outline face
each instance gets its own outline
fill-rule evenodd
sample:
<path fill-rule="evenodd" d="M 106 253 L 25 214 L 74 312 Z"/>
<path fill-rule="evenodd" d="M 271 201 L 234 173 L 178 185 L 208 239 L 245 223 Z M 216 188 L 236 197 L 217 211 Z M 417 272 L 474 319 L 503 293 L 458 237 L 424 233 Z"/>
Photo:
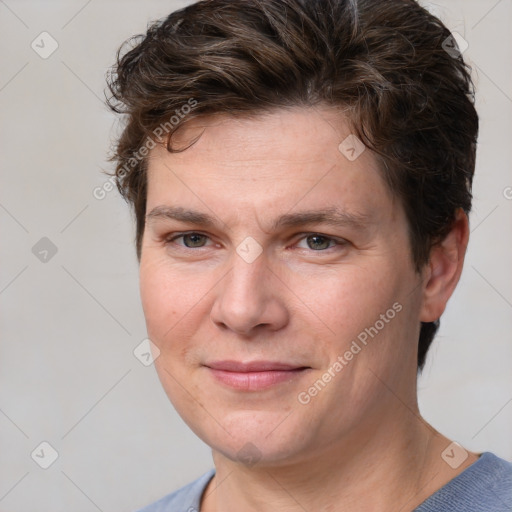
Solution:
<path fill-rule="evenodd" d="M 152 150 L 148 170 L 147 214 L 140 266 L 140 287 L 148 334 L 161 353 L 155 363 L 163 387 L 182 418 L 214 450 L 233 460 L 244 459 L 244 450 L 272 466 L 300 460 L 328 451 L 337 443 L 353 441 L 364 431 L 381 426 L 396 415 L 398 402 L 389 391 L 390 387 L 405 401 L 415 401 L 416 353 L 421 305 L 421 281 L 413 266 L 404 212 L 383 181 L 374 155 L 367 149 L 360 154 L 340 144 L 351 132 L 339 112 L 299 108 L 251 118 L 214 117 L 189 122 L 179 136 L 185 143 L 202 134 L 185 152 L 171 154 L 159 146 Z"/>

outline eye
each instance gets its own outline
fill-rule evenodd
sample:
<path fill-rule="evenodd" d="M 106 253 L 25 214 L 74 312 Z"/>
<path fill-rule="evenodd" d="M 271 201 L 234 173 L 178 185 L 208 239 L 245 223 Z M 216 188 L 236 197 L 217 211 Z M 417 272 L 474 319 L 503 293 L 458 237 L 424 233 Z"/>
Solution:
<path fill-rule="evenodd" d="M 297 244 L 298 248 L 311 250 L 314 252 L 323 252 L 336 246 L 343 246 L 347 244 L 344 241 L 335 239 L 329 236 L 317 233 L 310 233 L 302 237 Z M 197 249 L 207 247 L 210 239 L 208 236 L 198 232 L 189 232 L 187 233 L 174 233 L 165 239 L 165 244 L 173 244 L 186 249 Z M 182 243 L 177 243 L 176 241 L 181 239 Z"/>
<path fill-rule="evenodd" d="M 177 244 L 190 249 L 204 247 L 209 237 L 200 233 L 194 232 L 188 232 L 190 233 L 176 234 L 166 239 L 166 243 L 170 243 L 174 242 L 179 239 L 183 239 L 183 244 Z"/>
<path fill-rule="evenodd" d="M 317 252 L 325 251 L 325 250 L 338 245 L 343 245 L 343 243 L 325 235 L 314 233 L 313 234 L 309 234 L 301 239 L 300 242 L 305 241 L 307 245 L 306 249 L 307 248 Z"/>

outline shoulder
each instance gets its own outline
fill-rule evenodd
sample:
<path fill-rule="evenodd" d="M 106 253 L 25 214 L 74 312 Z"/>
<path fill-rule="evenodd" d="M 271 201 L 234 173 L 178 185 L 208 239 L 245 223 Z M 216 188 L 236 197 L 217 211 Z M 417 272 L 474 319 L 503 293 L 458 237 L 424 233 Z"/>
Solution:
<path fill-rule="evenodd" d="M 199 508 L 202 494 L 210 480 L 214 476 L 215 470 L 212 469 L 199 478 L 176 491 L 162 498 L 156 502 L 138 511 L 139 512 L 199 512 Z"/>
<path fill-rule="evenodd" d="M 505 460 L 489 452 L 484 452 L 477 461 L 431 496 L 417 508 L 415 512 L 455 512 L 463 510 L 467 512 L 504 512 L 512 510 L 512 463 Z"/>

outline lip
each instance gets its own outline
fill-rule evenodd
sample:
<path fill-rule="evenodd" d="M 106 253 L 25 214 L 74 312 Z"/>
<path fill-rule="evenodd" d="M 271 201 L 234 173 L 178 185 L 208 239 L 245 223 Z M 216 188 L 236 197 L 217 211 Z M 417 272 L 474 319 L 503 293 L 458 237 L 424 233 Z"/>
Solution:
<path fill-rule="evenodd" d="M 309 367 L 278 362 L 268 361 L 254 361 L 245 363 L 231 360 L 211 362 L 205 365 L 209 370 L 214 378 L 229 387 L 240 390 L 249 391 L 255 391 L 265 389 L 285 382 L 289 382 L 297 378 L 310 368 Z"/>
<path fill-rule="evenodd" d="M 275 371 L 290 371 L 305 367 L 301 365 L 296 365 L 270 361 L 259 361 L 245 362 L 245 363 L 232 360 L 225 360 L 223 361 L 217 361 L 205 364 L 205 366 L 215 370 L 219 370 L 231 372 L 244 373 L 256 372 Z"/>

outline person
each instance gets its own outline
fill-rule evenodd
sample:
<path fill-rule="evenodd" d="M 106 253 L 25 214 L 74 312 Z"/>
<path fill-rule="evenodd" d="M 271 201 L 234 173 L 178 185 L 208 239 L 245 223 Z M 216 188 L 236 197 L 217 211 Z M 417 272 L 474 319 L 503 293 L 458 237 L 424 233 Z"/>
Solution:
<path fill-rule="evenodd" d="M 435 17 L 413 0 L 208 0 L 194 3 L 149 26 L 147 33 L 121 47 L 109 77 L 109 106 L 127 120 L 112 157 L 118 189 L 135 211 L 142 305 L 158 377 L 176 410 L 195 433 L 211 447 L 215 469 L 146 508 L 143 512 L 320 511 L 512 511 L 512 464 L 490 452 L 474 453 L 439 433 L 420 416 L 417 400 L 417 379 L 447 303 L 461 275 L 468 238 L 478 124 L 471 73 L 450 31 Z"/>

